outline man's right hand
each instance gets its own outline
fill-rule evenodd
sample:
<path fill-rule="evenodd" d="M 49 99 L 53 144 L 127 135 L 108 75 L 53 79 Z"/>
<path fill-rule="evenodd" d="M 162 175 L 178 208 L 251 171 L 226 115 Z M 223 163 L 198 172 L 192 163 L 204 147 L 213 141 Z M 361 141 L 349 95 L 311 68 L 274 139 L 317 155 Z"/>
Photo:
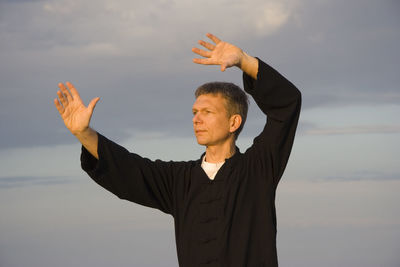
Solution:
<path fill-rule="evenodd" d="M 98 145 L 98 133 L 89 127 L 90 120 L 97 102 L 99 101 L 99 97 L 93 98 L 87 107 L 84 104 L 78 92 L 71 83 L 67 82 L 66 85 L 59 83 L 60 90 L 57 92 L 58 98 L 54 99 L 54 103 L 62 118 L 65 125 L 70 131 L 92 155 L 98 159 L 97 147 Z"/>
<path fill-rule="evenodd" d="M 91 101 L 87 107 L 84 104 L 78 92 L 71 83 L 67 82 L 65 86 L 62 82 L 58 85 L 61 90 L 57 91 L 58 98 L 54 99 L 54 103 L 62 118 L 66 127 L 76 136 L 88 130 L 91 117 L 93 113 L 94 108 L 99 99 L 98 97 L 91 100 Z M 67 90 L 66 85 L 68 88 Z"/>

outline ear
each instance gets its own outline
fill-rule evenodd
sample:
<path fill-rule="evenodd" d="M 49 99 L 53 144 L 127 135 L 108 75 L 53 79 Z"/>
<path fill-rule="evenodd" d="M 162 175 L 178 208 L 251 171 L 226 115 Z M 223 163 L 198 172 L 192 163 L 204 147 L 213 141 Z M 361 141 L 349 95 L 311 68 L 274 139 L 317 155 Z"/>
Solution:
<path fill-rule="evenodd" d="M 230 129 L 229 129 L 231 133 L 235 132 L 240 126 L 242 122 L 242 119 L 240 115 L 239 114 L 235 114 L 230 117 Z"/>

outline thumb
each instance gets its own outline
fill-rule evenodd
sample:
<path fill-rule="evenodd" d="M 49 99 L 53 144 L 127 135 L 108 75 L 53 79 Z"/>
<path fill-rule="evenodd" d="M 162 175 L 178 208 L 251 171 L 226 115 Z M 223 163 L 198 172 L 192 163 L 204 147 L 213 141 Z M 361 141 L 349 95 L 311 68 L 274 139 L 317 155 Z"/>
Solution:
<path fill-rule="evenodd" d="M 101 98 L 97 97 L 93 99 L 92 99 L 88 106 L 88 108 L 90 111 L 92 113 L 97 103 L 100 99 Z"/>
<path fill-rule="evenodd" d="M 223 64 L 221 64 L 221 71 L 224 72 L 226 70 L 227 64 L 225 63 Z"/>

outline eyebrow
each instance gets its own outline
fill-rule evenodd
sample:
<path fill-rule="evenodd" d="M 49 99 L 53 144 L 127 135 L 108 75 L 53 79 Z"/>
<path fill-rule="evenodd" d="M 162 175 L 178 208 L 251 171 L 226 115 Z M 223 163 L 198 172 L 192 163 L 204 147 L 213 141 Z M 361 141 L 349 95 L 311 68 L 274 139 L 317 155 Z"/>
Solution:
<path fill-rule="evenodd" d="M 193 113 L 195 111 L 202 111 L 206 110 L 215 111 L 216 109 L 212 107 L 205 107 L 201 108 L 192 108 Z"/>

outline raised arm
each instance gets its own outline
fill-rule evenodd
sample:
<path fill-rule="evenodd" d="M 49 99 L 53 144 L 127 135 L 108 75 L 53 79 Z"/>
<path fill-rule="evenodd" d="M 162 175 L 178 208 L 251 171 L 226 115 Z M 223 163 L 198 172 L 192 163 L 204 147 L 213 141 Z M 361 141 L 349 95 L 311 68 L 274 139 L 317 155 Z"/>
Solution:
<path fill-rule="evenodd" d="M 229 43 L 222 41 L 219 38 L 209 33 L 205 35 L 212 40 L 216 44 L 214 44 L 200 40 L 197 42 L 208 50 L 196 48 L 192 48 L 193 52 L 205 58 L 194 58 L 193 61 L 194 63 L 206 65 L 221 65 L 221 71 L 225 71 L 225 69 L 230 67 L 235 66 L 239 68 L 244 72 L 256 80 L 258 71 L 258 60 L 255 58 L 247 54 L 239 48 Z"/>
<path fill-rule="evenodd" d="M 214 44 L 203 41 L 198 42 L 206 49 L 193 48 L 192 51 L 205 58 L 197 58 L 193 59 L 194 63 L 209 65 L 221 65 L 221 71 L 233 66 L 239 67 L 244 73 L 244 90 L 252 96 L 259 107 L 268 118 L 267 122 L 261 134 L 255 138 L 253 146 L 248 151 L 250 155 L 254 155 L 257 160 L 264 159 L 260 160 L 269 166 L 264 169 L 274 170 L 273 179 L 275 185 L 278 183 L 287 163 L 293 143 L 299 115 L 301 103 L 301 94 L 293 84 L 271 67 L 262 61 L 247 54 L 237 47 L 229 43 L 222 41 L 211 34 L 207 34 Z"/>
<path fill-rule="evenodd" d="M 91 100 L 87 108 L 84 104 L 78 92 L 71 83 L 67 82 L 65 86 L 62 82 L 58 85 L 60 89 L 57 93 L 58 98 L 54 99 L 54 103 L 61 116 L 65 125 L 70 131 L 92 155 L 98 159 L 97 147 L 98 143 L 98 137 L 97 132 L 90 128 L 89 125 L 94 109 L 99 99 L 98 97 Z"/>

